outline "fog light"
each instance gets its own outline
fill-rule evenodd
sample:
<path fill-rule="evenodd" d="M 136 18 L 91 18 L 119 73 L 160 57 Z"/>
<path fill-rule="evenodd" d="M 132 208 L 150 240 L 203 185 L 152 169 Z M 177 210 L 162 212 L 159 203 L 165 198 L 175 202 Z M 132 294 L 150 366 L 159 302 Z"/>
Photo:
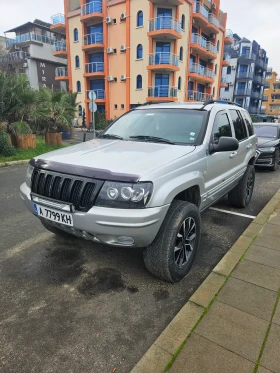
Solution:
<path fill-rule="evenodd" d="M 134 240 L 132 237 L 122 236 L 117 236 L 119 237 L 115 237 L 115 241 L 119 244 L 127 246 L 129 245 L 133 245 L 135 241 Z"/>

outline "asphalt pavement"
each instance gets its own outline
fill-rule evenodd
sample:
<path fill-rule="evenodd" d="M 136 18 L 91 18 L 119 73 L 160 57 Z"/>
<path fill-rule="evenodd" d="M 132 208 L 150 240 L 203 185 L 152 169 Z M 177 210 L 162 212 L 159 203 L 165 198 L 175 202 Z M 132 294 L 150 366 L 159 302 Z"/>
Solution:
<path fill-rule="evenodd" d="M 46 233 L 38 220 L 26 211 L 19 196 L 19 186 L 24 180 L 27 166 L 0 168 L 0 211 L 1 215 L 0 266 L 0 373 L 7 373 L 46 373 L 104 373 L 117 372 L 128 373 L 190 297 L 250 223 L 252 219 L 217 211 L 209 210 L 202 215 L 202 239 L 199 251 L 193 267 L 186 278 L 178 284 L 172 285 L 156 279 L 145 270 L 141 249 L 129 249 L 111 248 L 74 238 L 62 239 Z M 252 202 L 247 209 L 241 210 L 230 208 L 225 197 L 215 208 L 256 216 L 280 187 L 280 169 L 276 172 L 262 170 L 257 172 L 255 190 Z"/>

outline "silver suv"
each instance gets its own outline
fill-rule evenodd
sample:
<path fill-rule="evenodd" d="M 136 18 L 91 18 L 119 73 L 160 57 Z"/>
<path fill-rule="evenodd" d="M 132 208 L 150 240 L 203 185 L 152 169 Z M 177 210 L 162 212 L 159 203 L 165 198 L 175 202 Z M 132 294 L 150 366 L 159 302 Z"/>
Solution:
<path fill-rule="evenodd" d="M 32 159 L 27 172 L 26 182 L 21 185 L 21 196 L 27 208 L 40 219 L 43 225 L 51 232 L 62 235 L 69 234 L 112 246 L 142 247 L 145 264 L 148 270 L 159 278 L 172 282 L 181 280 L 188 272 L 194 260 L 200 239 L 200 213 L 227 194 L 231 205 L 237 207 L 246 207 L 251 200 L 255 179 L 254 169 L 256 150 L 256 139 L 250 117 L 244 109 L 235 104 L 211 101 L 206 103 L 166 103 L 143 105 L 126 113 L 105 130 L 97 139 L 55 151 Z"/>

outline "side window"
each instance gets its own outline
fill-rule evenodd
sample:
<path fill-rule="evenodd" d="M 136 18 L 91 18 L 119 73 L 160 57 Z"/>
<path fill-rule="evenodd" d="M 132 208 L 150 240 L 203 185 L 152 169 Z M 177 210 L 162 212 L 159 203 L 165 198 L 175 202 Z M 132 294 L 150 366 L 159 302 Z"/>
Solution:
<path fill-rule="evenodd" d="M 227 113 L 224 111 L 220 111 L 222 112 L 217 113 L 214 124 L 213 129 L 213 142 L 214 144 L 218 144 L 220 137 L 232 137 L 232 132 L 229 119 Z"/>
<path fill-rule="evenodd" d="M 236 139 L 239 141 L 241 141 L 247 138 L 247 133 L 246 129 L 245 124 L 241 115 L 239 111 L 235 110 L 229 110 L 233 123 L 235 131 Z"/>
<path fill-rule="evenodd" d="M 248 129 L 249 135 L 250 136 L 254 135 L 254 129 L 252 121 L 249 115 L 246 111 L 242 111 L 243 116 L 245 119 L 246 124 Z"/>

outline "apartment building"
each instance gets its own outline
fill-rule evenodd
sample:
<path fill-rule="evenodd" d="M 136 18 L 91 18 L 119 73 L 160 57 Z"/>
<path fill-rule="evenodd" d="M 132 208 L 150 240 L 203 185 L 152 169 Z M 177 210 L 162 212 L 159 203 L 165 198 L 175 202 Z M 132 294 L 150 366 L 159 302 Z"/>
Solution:
<path fill-rule="evenodd" d="M 89 101 L 88 92 L 93 89 L 96 93 L 96 100 L 98 111 L 105 111 L 107 119 L 118 117 L 129 109 L 148 101 L 199 101 L 218 96 L 221 84 L 221 75 L 224 58 L 224 44 L 231 44 L 232 40 L 226 32 L 226 14 L 220 10 L 220 0 L 204 1 L 184 0 L 64 0 L 65 15 L 53 15 L 51 30 L 65 35 L 66 43 L 58 44 L 54 54 L 58 56 L 67 56 L 69 66 L 56 69 L 56 80 L 67 81 L 71 90 L 79 92 L 79 115 L 86 109 L 87 124 L 90 122 Z"/>
<path fill-rule="evenodd" d="M 0 57 L 0 68 L 19 74 L 26 74 L 32 88 L 38 89 L 40 85 L 51 88 L 60 89 L 61 87 L 65 89 L 67 88 L 66 82 L 61 82 L 55 79 L 55 71 L 56 67 L 67 66 L 67 60 L 62 55 L 56 56 L 54 52 L 55 46 L 63 41 L 63 35 L 57 33 L 53 33 L 50 28 L 51 24 L 35 19 L 34 22 L 28 22 L 5 32 L 6 38 L 6 54 Z"/>
<path fill-rule="evenodd" d="M 252 42 L 245 38 L 240 38 L 237 34 L 233 34 L 233 42 L 230 46 L 226 46 L 224 52 L 229 62 L 228 66 L 223 68 L 222 79 L 227 81 L 226 87 L 221 87 L 220 94 L 221 99 L 234 101 L 244 107 L 252 114 L 261 114 L 265 113 L 265 107 L 263 106 L 264 94 L 264 86 L 266 77 L 268 58 L 265 50 L 262 49 L 259 44 L 255 41 Z"/>
<path fill-rule="evenodd" d="M 278 75 L 272 68 L 268 68 L 267 73 L 265 84 L 264 89 L 265 87 L 264 94 L 264 105 L 266 109 L 266 113 L 267 115 L 271 115 L 279 117 L 280 115 L 280 79 L 277 79 Z"/>

